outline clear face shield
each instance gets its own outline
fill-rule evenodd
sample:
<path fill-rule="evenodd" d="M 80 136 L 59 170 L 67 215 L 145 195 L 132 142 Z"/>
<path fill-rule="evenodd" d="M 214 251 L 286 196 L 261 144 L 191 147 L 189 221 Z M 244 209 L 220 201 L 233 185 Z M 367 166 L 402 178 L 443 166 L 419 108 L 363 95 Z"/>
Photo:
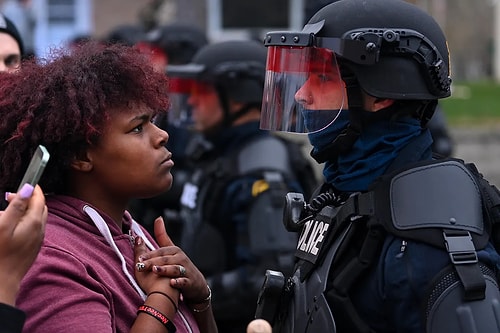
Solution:
<path fill-rule="evenodd" d="M 168 122 L 174 126 L 191 129 L 194 127 L 193 109 L 189 102 L 190 95 L 196 95 L 198 96 L 213 91 L 213 87 L 210 83 L 191 78 L 188 78 L 171 76 L 169 79 L 170 80 L 169 89 L 170 108 L 168 114 Z"/>
<path fill-rule="evenodd" d="M 168 113 L 168 122 L 174 126 L 185 128 L 191 128 L 193 124 L 192 113 L 191 107 L 188 103 L 189 96 L 194 85 L 194 80 L 190 79 L 174 77 L 169 77 L 169 91 L 170 107 Z"/>
<path fill-rule="evenodd" d="M 312 133 L 320 131 L 335 122 L 340 112 L 347 103 L 345 86 L 341 78 L 334 52 L 328 49 L 308 46 L 304 47 L 284 46 L 268 46 L 268 52 L 262 109 L 260 123 L 260 129 L 301 133 Z"/>

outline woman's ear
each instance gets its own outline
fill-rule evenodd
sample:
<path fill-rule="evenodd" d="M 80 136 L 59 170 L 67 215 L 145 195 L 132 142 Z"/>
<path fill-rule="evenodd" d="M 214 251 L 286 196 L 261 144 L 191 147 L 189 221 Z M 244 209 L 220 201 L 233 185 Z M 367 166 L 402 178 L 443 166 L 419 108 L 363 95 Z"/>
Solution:
<path fill-rule="evenodd" d="M 74 157 L 71 163 L 71 168 L 74 170 L 84 172 L 89 172 L 93 167 L 91 159 L 89 158 L 87 152 L 83 152 L 76 155 L 79 155 Z"/>

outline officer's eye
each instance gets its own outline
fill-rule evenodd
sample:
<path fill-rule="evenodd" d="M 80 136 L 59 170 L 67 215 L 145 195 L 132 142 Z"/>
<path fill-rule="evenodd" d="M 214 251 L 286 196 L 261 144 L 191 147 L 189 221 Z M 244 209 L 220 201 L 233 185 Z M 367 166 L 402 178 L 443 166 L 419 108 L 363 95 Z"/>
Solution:
<path fill-rule="evenodd" d="M 333 80 L 332 79 L 331 75 L 323 74 L 318 74 L 318 77 L 321 82 L 325 82 Z"/>

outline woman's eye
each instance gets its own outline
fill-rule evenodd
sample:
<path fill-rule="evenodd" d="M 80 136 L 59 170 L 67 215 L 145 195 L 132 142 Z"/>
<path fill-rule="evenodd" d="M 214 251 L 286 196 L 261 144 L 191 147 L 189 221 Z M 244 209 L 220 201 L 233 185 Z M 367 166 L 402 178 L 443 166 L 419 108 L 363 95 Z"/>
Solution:
<path fill-rule="evenodd" d="M 142 124 L 138 126 L 133 129 L 132 132 L 134 132 L 138 133 L 143 131 L 143 126 Z"/>

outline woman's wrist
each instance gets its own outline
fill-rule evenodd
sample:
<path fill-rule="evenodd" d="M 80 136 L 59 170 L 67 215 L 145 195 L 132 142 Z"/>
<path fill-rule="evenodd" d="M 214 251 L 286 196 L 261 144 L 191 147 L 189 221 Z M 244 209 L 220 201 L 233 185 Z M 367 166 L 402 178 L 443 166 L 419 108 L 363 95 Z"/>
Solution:
<path fill-rule="evenodd" d="M 176 328 L 172 320 L 163 313 L 157 309 L 151 306 L 144 304 L 138 308 L 137 314 L 145 313 L 156 320 L 160 323 L 166 328 L 168 333 L 174 333 L 176 332 Z"/>
<path fill-rule="evenodd" d="M 211 304 L 212 293 L 210 288 L 208 284 L 207 287 L 208 295 L 204 298 L 200 300 L 196 301 L 191 301 L 191 300 L 186 303 L 188 303 L 191 310 L 196 313 L 199 313 L 207 311 L 210 308 Z"/>
<path fill-rule="evenodd" d="M 148 295 L 148 297 L 155 294 L 160 295 L 166 298 L 174 307 L 176 313 L 178 310 L 178 302 L 179 298 L 177 297 L 174 298 L 166 293 L 161 291 L 151 291 Z"/>
<path fill-rule="evenodd" d="M 20 288 L 20 282 L 12 278 L 7 276 L 7 277 L 0 279 L 1 282 L 2 280 L 2 286 L 0 289 L 0 302 L 14 306 L 15 306 L 15 300 Z"/>
<path fill-rule="evenodd" d="M 144 305 L 150 306 L 160 311 L 164 314 L 169 318 L 173 318 L 176 314 L 178 307 L 179 295 L 178 291 L 171 292 L 155 291 L 151 291 L 148 295 L 145 301 Z"/>
<path fill-rule="evenodd" d="M 7 305 L 15 306 L 15 302 L 16 294 L 11 292 L 8 288 L 0 288 L 0 303 L 9 304 Z"/>

